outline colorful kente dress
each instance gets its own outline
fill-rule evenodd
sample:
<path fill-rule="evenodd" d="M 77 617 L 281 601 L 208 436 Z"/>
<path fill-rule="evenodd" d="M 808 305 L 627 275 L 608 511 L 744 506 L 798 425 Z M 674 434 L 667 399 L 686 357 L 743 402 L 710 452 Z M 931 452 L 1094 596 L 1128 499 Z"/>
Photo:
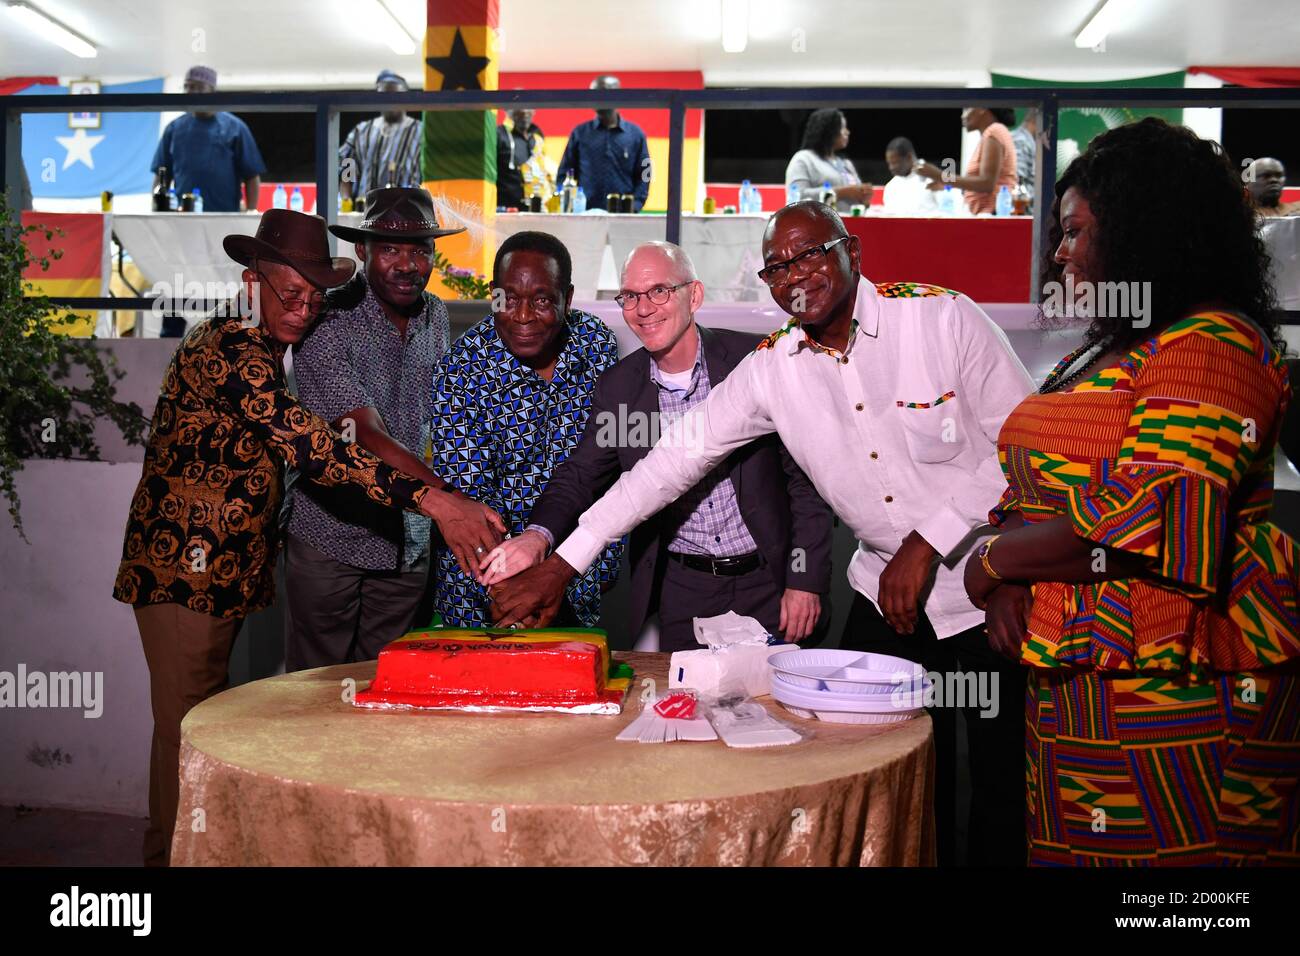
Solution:
<path fill-rule="evenodd" d="M 999 436 L 999 455 L 1009 486 L 990 520 L 996 524 L 1018 509 L 1029 524 L 1065 515 L 1084 539 L 1151 559 L 1151 577 L 1078 584 L 1037 582 L 1021 659 L 1032 669 L 1027 704 L 1027 810 L 1031 863 L 1049 865 L 1300 863 L 1297 777 L 1300 772 L 1300 690 L 1296 659 L 1300 654 L 1300 592 L 1295 543 L 1269 522 L 1275 443 L 1290 394 L 1286 367 L 1253 324 L 1229 313 L 1213 312 L 1184 318 L 1069 391 L 1030 396 L 1008 417 Z"/>

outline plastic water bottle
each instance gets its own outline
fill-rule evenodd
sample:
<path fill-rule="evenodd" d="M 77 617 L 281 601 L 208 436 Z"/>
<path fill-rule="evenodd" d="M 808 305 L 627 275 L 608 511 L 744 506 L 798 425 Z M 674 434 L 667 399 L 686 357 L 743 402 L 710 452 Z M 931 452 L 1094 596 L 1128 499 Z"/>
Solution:
<path fill-rule="evenodd" d="M 939 205 L 940 211 L 947 215 L 956 215 L 956 198 L 951 184 L 945 184 L 944 189 L 939 198 Z"/>
<path fill-rule="evenodd" d="M 1012 211 L 1013 203 L 1010 189 L 1006 184 L 999 188 L 995 203 L 995 215 L 1001 217 L 1009 216 Z"/>
<path fill-rule="evenodd" d="M 793 204 L 799 201 L 800 197 L 800 190 L 797 184 L 793 183 L 787 185 L 787 205 Z"/>
<path fill-rule="evenodd" d="M 836 203 L 836 195 L 829 181 L 824 181 L 819 197 L 820 201 L 828 206 L 835 207 Z"/>
<path fill-rule="evenodd" d="M 575 194 L 574 205 L 574 213 L 580 214 L 585 212 L 587 208 L 587 201 L 585 193 L 582 187 L 578 187 Z"/>
<path fill-rule="evenodd" d="M 763 211 L 763 205 L 762 196 L 757 186 L 751 185 L 750 190 L 750 213 L 755 214 L 761 214 Z"/>
<path fill-rule="evenodd" d="M 277 184 L 272 196 L 272 207 L 278 209 L 284 209 L 288 207 L 288 198 L 285 190 L 282 184 Z"/>
<path fill-rule="evenodd" d="M 752 194 L 753 188 L 749 179 L 743 179 L 739 193 L 738 202 L 739 212 L 742 214 L 747 214 L 753 211 L 752 207 L 753 203 Z"/>
<path fill-rule="evenodd" d="M 176 212 L 179 208 L 179 203 L 177 194 L 174 187 L 168 189 L 168 201 L 169 211 Z"/>
<path fill-rule="evenodd" d="M 192 192 L 194 205 L 194 212 L 201 213 L 204 211 L 203 199 L 199 188 L 195 187 Z"/>
<path fill-rule="evenodd" d="M 295 187 L 289 201 L 289 207 L 292 211 L 299 212 L 303 212 L 304 200 L 301 191 L 299 187 Z"/>

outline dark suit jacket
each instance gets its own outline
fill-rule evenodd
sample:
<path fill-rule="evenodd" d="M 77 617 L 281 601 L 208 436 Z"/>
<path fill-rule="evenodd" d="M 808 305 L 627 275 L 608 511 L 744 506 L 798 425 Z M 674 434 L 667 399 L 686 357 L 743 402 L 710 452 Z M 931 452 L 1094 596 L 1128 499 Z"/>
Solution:
<path fill-rule="evenodd" d="M 743 520 L 763 555 L 777 591 L 790 587 L 825 595 L 830 590 L 832 513 L 774 433 L 736 450 L 722 464 L 734 486 Z M 597 438 L 602 420 L 620 421 L 636 411 L 648 415 L 659 412 L 658 387 L 650 378 L 650 354 L 640 348 L 606 371 L 597 382 L 586 429 L 577 448 L 555 471 L 530 515 L 530 523 L 547 528 L 559 544 L 576 527 L 579 516 L 619 478 L 650 451 L 648 441 L 642 447 L 602 446 Z M 627 553 L 631 574 L 630 623 L 634 636 L 658 605 L 658 574 L 669 532 L 660 514 L 632 531 Z M 711 387 L 716 387 L 762 339 L 758 335 L 699 327 Z"/>

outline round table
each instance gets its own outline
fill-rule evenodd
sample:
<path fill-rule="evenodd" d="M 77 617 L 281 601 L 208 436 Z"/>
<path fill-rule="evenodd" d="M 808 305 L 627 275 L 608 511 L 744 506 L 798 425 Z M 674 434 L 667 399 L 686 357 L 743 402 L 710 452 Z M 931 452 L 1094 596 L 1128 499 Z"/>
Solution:
<path fill-rule="evenodd" d="M 669 654 L 616 653 L 637 674 L 624 713 L 618 716 L 365 711 L 342 699 L 350 680 L 358 689 L 374 676 L 375 661 L 328 667 L 261 680 L 225 691 L 193 708 L 182 725 L 180 806 L 172 851 L 172 865 L 927 865 L 934 863 L 933 740 L 928 716 L 890 725 L 840 725 L 799 719 L 765 697 L 769 710 L 811 738 L 795 745 L 748 750 L 728 748 L 721 741 L 648 744 L 615 741 L 616 734 L 639 712 L 644 678 L 666 689 Z"/>

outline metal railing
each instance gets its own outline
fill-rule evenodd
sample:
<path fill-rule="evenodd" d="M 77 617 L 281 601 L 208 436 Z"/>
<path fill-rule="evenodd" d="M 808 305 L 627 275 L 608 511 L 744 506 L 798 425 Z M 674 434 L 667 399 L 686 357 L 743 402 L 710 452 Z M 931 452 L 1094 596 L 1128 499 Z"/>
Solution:
<path fill-rule="evenodd" d="M 417 91 L 384 94 L 374 91 L 217 92 L 205 94 L 117 94 L 26 96 L 20 94 L 0 97 L 0 157 L 0 192 L 17 180 L 21 155 L 21 113 L 133 111 L 189 111 L 200 107 L 245 112 L 312 112 L 315 116 L 314 138 L 318 213 L 332 223 L 337 217 L 339 114 L 345 111 L 378 111 L 395 108 L 416 111 L 509 109 L 518 106 L 535 108 L 660 108 L 669 110 L 669 144 L 665 238 L 676 243 L 681 235 L 685 122 L 687 109 L 899 108 L 908 107 L 957 108 L 974 105 L 993 107 L 1037 107 L 1040 112 L 1031 261 L 1030 298 L 1034 301 L 1049 231 L 1057 155 L 1056 131 L 1060 109 L 1114 105 L 1142 108 L 1219 107 L 1300 108 L 1300 88 L 1110 88 L 1065 86 L 1061 87 L 937 88 L 865 87 L 571 90 Z M 50 297 L 53 304 L 82 309 L 151 309 L 151 298 Z M 1293 313 L 1287 321 L 1300 322 Z"/>

